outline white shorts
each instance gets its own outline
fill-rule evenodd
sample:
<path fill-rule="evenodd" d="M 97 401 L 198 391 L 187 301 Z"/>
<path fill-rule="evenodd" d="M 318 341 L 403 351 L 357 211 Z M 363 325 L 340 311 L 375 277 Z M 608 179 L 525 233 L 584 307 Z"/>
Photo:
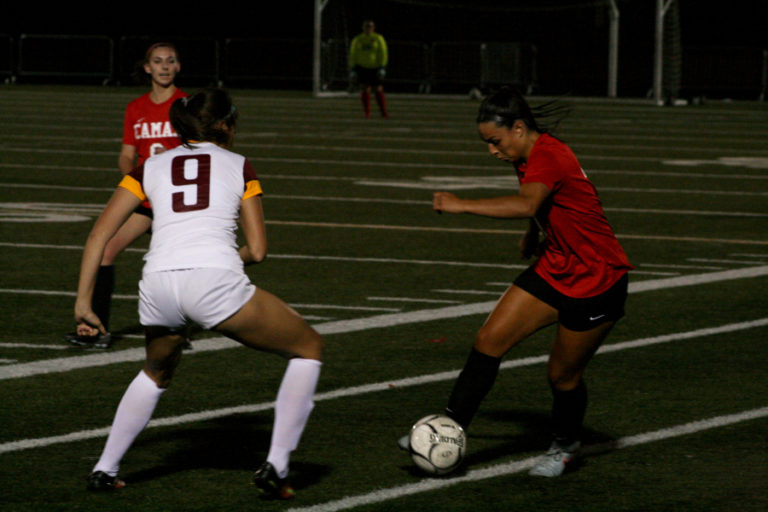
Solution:
<path fill-rule="evenodd" d="M 161 326 L 173 329 L 181 328 L 191 321 L 206 329 L 214 327 L 239 311 L 255 292 L 256 288 L 245 274 L 231 270 L 218 268 L 199 268 L 182 270 L 149 272 L 143 275 L 139 285 L 139 314 L 141 326 Z"/>

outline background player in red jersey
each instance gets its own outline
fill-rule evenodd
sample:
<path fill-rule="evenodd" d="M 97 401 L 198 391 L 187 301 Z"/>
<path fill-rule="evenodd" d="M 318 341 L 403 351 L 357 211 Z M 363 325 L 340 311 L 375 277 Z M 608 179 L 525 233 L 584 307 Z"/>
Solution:
<path fill-rule="evenodd" d="M 580 432 L 587 404 L 587 392 L 582 376 L 587 365 L 618 319 L 623 316 L 628 287 L 628 271 L 632 268 L 604 215 L 596 191 L 568 146 L 548 133 L 552 127 L 544 124 L 547 118 L 561 120 L 565 110 L 553 103 L 532 109 L 518 92 L 506 86 L 484 100 L 480 107 L 477 120 L 480 138 L 487 143 L 491 155 L 514 166 L 520 183 L 519 194 L 502 197 L 479 199 L 463 199 L 450 192 L 436 192 L 433 198 L 433 207 L 437 212 L 467 213 L 491 217 L 530 219 L 530 229 L 520 242 L 523 257 L 538 256 L 532 265 L 520 275 L 502 296 L 478 333 L 470 354 L 450 396 L 446 413 L 467 428 L 482 401 L 493 385 L 503 356 L 514 346 L 541 328 L 557 323 L 557 330 L 548 363 L 548 379 L 553 395 L 552 415 L 554 440 L 549 450 L 530 471 L 532 475 L 553 477 L 562 474 L 566 464 L 574 458 L 580 445 Z M 407 448 L 407 437 L 399 440 L 400 448 Z"/>
<path fill-rule="evenodd" d="M 128 104 L 125 110 L 122 146 L 118 161 L 119 170 L 125 175 L 148 158 L 180 144 L 180 140 L 171 125 L 168 115 L 170 107 L 175 100 L 188 95 L 175 86 L 175 79 L 180 70 L 180 61 L 178 51 L 172 43 L 162 42 L 152 45 L 147 51 L 141 67 L 144 75 L 150 82 L 151 90 Z M 99 270 L 93 297 L 93 308 L 108 331 L 88 337 L 74 333 L 65 335 L 66 340 L 75 345 L 109 349 L 113 341 L 109 328 L 111 301 L 115 280 L 114 261 L 123 250 L 151 228 L 152 212 L 149 203 L 145 201 L 136 210 L 108 243 Z"/>

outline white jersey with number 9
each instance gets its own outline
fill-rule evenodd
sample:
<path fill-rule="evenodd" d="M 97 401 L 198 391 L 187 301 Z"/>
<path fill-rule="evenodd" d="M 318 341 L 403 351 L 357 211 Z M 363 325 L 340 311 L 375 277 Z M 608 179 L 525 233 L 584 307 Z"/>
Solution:
<path fill-rule="evenodd" d="M 152 234 L 149 251 L 145 256 L 144 272 L 200 268 L 223 268 L 242 271 L 243 264 L 238 252 L 236 232 L 241 200 L 263 193 L 252 166 L 245 157 L 211 143 L 194 143 L 189 147 L 181 146 L 152 157 L 128 174 L 120 184 L 141 199 L 149 199 L 153 211 Z"/>

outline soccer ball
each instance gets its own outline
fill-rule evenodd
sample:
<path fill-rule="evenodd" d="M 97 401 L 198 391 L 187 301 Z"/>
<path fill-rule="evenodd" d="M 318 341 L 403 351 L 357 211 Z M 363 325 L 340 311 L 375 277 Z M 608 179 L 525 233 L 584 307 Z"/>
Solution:
<path fill-rule="evenodd" d="M 411 457 L 415 464 L 425 472 L 434 475 L 444 475 L 456 469 L 462 463 L 466 450 L 466 436 L 462 427 L 454 420 L 444 415 L 432 414 L 422 418 L 413 425 L 409 438 Z"/>

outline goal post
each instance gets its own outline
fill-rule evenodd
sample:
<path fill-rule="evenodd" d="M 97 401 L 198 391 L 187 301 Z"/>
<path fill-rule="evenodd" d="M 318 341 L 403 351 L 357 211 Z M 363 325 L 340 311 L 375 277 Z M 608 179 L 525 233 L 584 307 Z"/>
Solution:
<path fill-rule="evenodd" d="M 405 5 L 412 12 L 418 10 L 434 23 L 439 23 L 448 8 L 463 9 L 465 13 L 477 14 L 479 19 L 498 18 L 510 15 L 535 19 L 531 26 L 546 26 L 550 19 L 567 20 L 568 14 L 577 14 L 583 19 L 582 13 L 594 13 L 593 22 L 599 31 L 597 41 L 592 44 L 592 61 L 599 61 L 596 72 L 589 73 L 586 67 L 578 68 L 586 78 L 605 76 L 605 82 L 589 85 L 590 93 L 613 98 L 618 96 L 619 40 L 620 10 L 622 0 L 548 0 L 539 4 L 511 5 L 506 3 L 459 1 L 444 2 L 407 0 L 393 1 L 382 12 L 394 12 Z M 435 92 L 434 75 L 439 79 L 447 75 L 451 80 L 463 72 L 463 85 L 467 82 L 469 73 L 476 73 L 478 87 L 486 77 L 481 73 L 497 68 L 507 70 L 520 67 L 519 63 L 474 62 L 493 54 L 488 48 L 495 45 L 515 45 L 525 48 L 532 46 L 524 34 L 518 39 L 504 40 L 509 33 L 498 28 L 488 32 L 489 40 L 478 40 L 476 35 L 470 35 L 468 41 L 458 41 L 447 26 L 443 32 L 452 36 L 451 40 L 429 41 L 422 45 L 425 50 L 415 47 L 414 41 L 388 37 L 387 42 L 392 46 L 390 53 L 397 56 L 405 55 L 410 61 L 404 65 L 402 59 L 395 58 L 387 75 L 389 79 L 422 92 Z M 352 20 L 361 10 L 356 0 L 314 0 L 314 23 L 312 89 L 314 96 L 331 96 L 349 93 L 346 64 L 347 51 L 350 38 L 358 32 L 358 19 Z M 447 46 L 452 44 L 461 50 L 456 59 L 459 64 L 469 63 L 472 68 L 465 70 L 452 68 L 450 73 L 436 61 Z M 462 43 L 474 43 L 477 47 L 469 50 Z M 476 55 L 466 59 L 467 52 L 475 51 Z M 561 88 L 570 89 L 572 84 L 564 83 Z M 380 9 L 388 2 L 382 1 L 377 3 Z M 572 74 L 571 81 L 576 81 L 581 77 Z M 604 52 L 601 58 L 598 52 L 601 46 Z M 571 50 L 566 46 L 563 51 Z"/>

